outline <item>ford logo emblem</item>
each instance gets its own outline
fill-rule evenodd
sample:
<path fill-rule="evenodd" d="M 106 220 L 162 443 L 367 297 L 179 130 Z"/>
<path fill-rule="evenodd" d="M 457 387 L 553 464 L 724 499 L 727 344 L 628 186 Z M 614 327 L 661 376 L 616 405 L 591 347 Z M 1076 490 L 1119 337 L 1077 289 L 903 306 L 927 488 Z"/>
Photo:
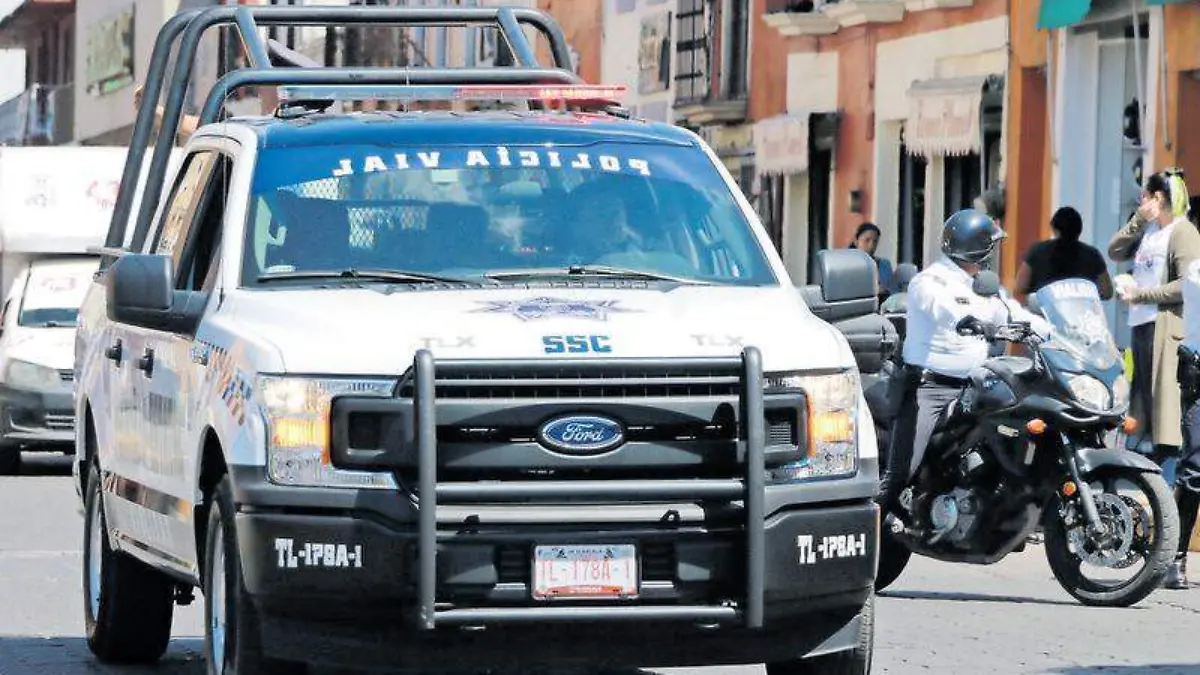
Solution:
<path fill-rule="evenodd" d="M 582 456 L 598 455 L 618 447 L 625 441 L 624 430 L 620 423 L 607 418 L 596 416 L 577 415 L 552 419 L 543 424 L 539 432 L 539 437 L 542 443 L 549 448 L 569 455 Z"/>

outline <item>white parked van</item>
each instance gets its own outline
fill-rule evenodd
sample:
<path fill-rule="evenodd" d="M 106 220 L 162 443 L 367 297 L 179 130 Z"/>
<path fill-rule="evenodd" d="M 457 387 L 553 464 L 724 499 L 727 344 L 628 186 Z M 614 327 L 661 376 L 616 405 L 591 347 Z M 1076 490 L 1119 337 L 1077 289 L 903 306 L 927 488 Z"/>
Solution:
<path fill-rule="evenodd" d="M 18 470 L 21 450 L 48 450 L 74 453 L 73 370 L 75 326 L 79 307 L 98 267 L 99 259 L 93 256 L 48 257 L 33 261 L 17 275 L 0 312 L 0 474 L 12 474 Z"/>

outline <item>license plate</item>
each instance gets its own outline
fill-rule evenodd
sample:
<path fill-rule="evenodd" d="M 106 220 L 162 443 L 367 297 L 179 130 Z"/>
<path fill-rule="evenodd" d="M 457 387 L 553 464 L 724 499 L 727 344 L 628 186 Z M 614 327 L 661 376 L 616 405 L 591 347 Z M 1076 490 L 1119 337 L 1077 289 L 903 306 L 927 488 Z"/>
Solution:
<path fill-rule="evenodd" d="M 638 576 L 636 550 L 633 545 L 611 545 L 585 546 L 539 546 L 535 547 L 533 578 L 533 597 L 540 600 L 569 599 L 636 598 L 638 593 Z"/>

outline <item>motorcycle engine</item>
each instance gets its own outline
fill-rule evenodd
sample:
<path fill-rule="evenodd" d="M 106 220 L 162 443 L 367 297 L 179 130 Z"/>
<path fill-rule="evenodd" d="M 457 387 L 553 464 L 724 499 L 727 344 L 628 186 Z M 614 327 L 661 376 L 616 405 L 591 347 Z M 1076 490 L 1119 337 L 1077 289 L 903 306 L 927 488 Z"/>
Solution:
<path fill-rule="evenodd" d="M 928 543 L 933 544 L 944 540 L 953 543 L 962 542 L 971 536 L 979 511 L 979 501 L 971 490 L 959 487 L 948 493 L 939 495 L 931 501 L 929 517 L 933 532 Z"/>

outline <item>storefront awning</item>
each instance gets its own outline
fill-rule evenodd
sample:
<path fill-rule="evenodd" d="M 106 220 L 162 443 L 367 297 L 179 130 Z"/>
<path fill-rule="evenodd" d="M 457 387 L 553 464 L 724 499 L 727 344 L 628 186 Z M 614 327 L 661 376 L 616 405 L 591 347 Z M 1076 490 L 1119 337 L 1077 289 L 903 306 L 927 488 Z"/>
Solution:
<path fill-rule="evenodd" d="M 791 115 L 781 115 L 765 119 L 755 124 L 753 132 L 755 155 L 755 170 L 760 175 L 785 175 L 801 173 L 808 169 L 809 157 L 809 139 L 810 113 Z"/>
<path fill-rule="evenodd" d="M 910 153 L 926 157 L 963 155 L 980 151 L 982 143 L 981 134 L 981 104 L 987 76 L 917 81 L 908 89 L 909 115 L 904 127 L 904 142 Z"/>
<path fill-rule="evenodd" d="M 1073 25 L 1083 20 L 1091 9 L 1091 0 L 1042 0 L 1037 27 L 1039 29 L 1058 29 Z"/>

